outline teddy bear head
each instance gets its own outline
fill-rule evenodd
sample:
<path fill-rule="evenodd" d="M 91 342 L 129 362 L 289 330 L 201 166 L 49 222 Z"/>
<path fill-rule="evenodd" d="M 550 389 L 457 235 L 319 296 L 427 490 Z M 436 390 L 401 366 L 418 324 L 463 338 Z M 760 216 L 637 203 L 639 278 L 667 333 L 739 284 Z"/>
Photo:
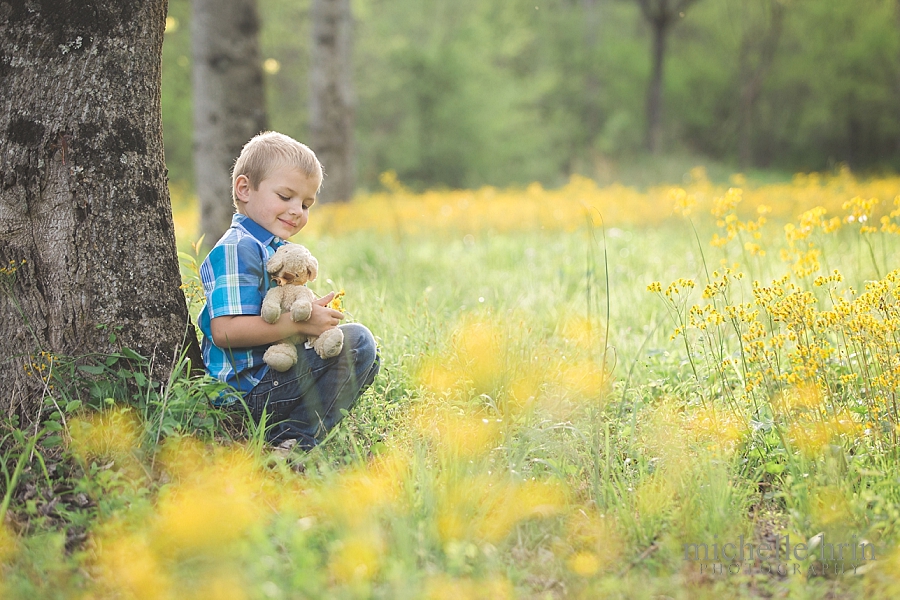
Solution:
<path fill-rule="evenodd" d="M 307 248 L 299 244 L 287 243 L 279 247 L 267 263 L 267 271 L 279 285 L 303 285 L 308 282 L 316 279 L 318 271 L 318 264 Z"/>

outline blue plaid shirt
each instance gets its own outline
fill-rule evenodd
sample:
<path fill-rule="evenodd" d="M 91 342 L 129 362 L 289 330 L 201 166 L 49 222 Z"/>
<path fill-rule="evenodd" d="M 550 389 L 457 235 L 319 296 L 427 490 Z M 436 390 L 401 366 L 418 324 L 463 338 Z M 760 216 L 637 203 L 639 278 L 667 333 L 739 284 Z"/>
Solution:
<path fill-rule="evenodd" d="M 213 343 L 210 326 L 211 318 L 232 315 L 259 315 L 264 295 L 274 285 L 265 269 L 267 260 L 284 241 L 271 233 L 245 215 L 235 214 L 230 227 L 207 256 L 200 267 L 200 278 L 205 291 L 206 303 L 200 314 L 199 323 L 203 336 L 201 347 L 206 370 L 214 377 L 245 394 L 253 389 L 269 369 L 262 359 L 268 345 L 245 348 L 220 348 Z"/>

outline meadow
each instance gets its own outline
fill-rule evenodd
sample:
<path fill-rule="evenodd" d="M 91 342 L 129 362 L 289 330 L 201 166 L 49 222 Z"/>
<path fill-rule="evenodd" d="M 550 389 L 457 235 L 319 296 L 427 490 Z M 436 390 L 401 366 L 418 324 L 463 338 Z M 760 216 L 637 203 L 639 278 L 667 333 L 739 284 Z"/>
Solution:
<path fill-rule="evenodd" d="M 207 405 L 220 386 L 177 365 L 169 381 L 153 382 L 130 350 L 102 358 L 36 356 L 32 375 L 46 381 L 46 422 L 32 432 L 4 425 L 0 590 L 4 597 L 77 598 L 722 598 L 895 597 L 900 594 L 898 404 L 900 373 L 900 245 L 900 178 L 860 179 L 847 171 L 800 175 L 785 183 L 755 184 L 736 174 L 728 184 L 714 184 L 697 168 L 678 184 L 641 190 L 576 178 L 560 189 L 529 188 L 412 192 L 390 172 L 382 176 L 382 189 L 343 205 L 315 206 L 308 227 L 293 240 L 308 245 L 321 264 L 315 292 L 342 291 L 347 318 L 366 324 L 378 338 L 383 367 L 378 380 L 324 444 L 308 454 L 280 454 L 265 446 L 260 431 Z M 196 315 L 196 213 L 191 199 L 172 190 L 176 231 L 184 269 L 184 289 Z"/>

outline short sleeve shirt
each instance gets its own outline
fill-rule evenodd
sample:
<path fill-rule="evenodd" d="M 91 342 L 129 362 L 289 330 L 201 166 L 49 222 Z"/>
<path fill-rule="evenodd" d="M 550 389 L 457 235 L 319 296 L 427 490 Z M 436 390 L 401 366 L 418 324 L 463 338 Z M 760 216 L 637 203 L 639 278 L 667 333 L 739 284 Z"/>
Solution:
<path fill-rule="evenodd" d="M 268 345 L 245 348 L 221 348 L 213 343 L 210 325 L 212 319 L 220 316 L 259 315 L 263 299 L 269 288 L 274 286 L 265 268 L 267 260 L 284 241 L 271 233 L 245 215 L 235 214 L 230 227 L 204 260 L 200 268 L 200 277 L 207 301 L 199 316 L 199 323 L 203 336 L 201 347 L 205 366 L 210 375 L 230 385 L 243 394 L 253 389 L 265 374 L 268 367 L 262 359 Z"/>

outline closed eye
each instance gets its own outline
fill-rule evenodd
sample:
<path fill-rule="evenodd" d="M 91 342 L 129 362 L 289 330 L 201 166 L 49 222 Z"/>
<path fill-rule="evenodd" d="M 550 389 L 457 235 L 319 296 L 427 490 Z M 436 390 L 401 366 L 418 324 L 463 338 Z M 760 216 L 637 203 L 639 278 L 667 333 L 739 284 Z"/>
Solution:
<path fill-rule="evenodd" d="M 279 194 L 276 195 L 280 196 L 278 197 L 284 201 L 289 201 L 290 199 L 291 198 L 284 195 L 279 193 Z"/>

